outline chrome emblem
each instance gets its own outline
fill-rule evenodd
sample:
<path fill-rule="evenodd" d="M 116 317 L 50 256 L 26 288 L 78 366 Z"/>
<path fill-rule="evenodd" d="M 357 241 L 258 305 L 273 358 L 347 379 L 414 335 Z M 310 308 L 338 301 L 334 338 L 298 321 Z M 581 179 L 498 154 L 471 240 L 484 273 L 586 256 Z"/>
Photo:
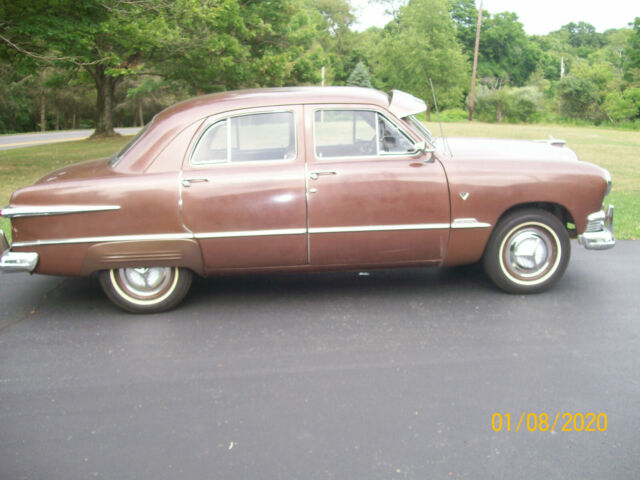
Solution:
<path fill-rule="evenodd" d="M 466 201 L 469 196 L 469 192 L 460 192 L 459 195 L 463 201 Z"/>

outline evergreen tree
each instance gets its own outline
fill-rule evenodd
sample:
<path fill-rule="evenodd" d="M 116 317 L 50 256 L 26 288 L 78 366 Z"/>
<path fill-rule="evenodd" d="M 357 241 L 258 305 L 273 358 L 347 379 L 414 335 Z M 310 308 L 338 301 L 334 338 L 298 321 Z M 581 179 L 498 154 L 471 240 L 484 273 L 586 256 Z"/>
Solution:
<path fill-rule="evenodd" d="M 363 87 L 372 88 L 371 78 L 369 73 L 366 67 L 362 62 L 358 62 L 358 63 L 347 79 L 347 85 L 352 86 L 356 86 Z"/>

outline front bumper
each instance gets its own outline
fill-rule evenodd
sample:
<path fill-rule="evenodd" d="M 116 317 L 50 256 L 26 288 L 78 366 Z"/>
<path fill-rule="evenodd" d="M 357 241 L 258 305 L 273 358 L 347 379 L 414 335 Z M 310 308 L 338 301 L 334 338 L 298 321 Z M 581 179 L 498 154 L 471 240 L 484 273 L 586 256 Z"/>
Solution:
<path fill-rule="evenodd" d="M 603 250 L 613 248 L 616 242 L 613 232 L 613 219 L 614 205 L 609 205 L 606 212 L 603 210 L 593 213 L 588 216 L 588 222 L 587 227 L 584 233 L 578 236 L 578 242 L 586 248 L 592 250 Z"/>
<path fill-rule="evenodd" d="M 0 229 L 0 272 L 6 273 L 17 272 L 32 272 L 36 267 L 38 260 L 38 254 L 34 252 L 14 252 L 10 251 L 10 247 L 6 237 Z"/>

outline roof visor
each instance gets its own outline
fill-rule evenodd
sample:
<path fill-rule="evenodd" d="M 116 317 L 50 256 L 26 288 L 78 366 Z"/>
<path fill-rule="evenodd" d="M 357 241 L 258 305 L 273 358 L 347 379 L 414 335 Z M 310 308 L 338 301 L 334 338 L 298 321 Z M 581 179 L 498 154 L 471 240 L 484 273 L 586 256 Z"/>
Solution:
<path fill-rule="evenodd" d="M 391 98 L 389 106 L 389 110 L 395 115 L 400 118 L 402 118 L 424 112 L 427 108 L 424 101 L 405 92 L 397 90 L 392 90 L 391 94 Z"/>

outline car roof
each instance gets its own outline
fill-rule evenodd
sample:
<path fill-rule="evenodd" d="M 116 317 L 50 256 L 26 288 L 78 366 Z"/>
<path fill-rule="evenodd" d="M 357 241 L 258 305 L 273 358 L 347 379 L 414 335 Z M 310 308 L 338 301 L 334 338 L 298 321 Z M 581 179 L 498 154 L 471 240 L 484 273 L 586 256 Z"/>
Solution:
<path fill-rule="evenodd" d="M 190 117 L 195 119 L 201 111 L 203 116 L 239 109 L 281 105 L 304 104 L 340 103 L 353 104 L 372 104 L 384 107 L 389 107 L 389 96 L 382 92 L 370 88 L 352 87 L 324 87 L 310 86 L 308 87 L 291 87 L 241 90 L 222 92 L 205 95 L 186 100 L 164 110 L 157 115 L 158 120 L 188 112 Z"/>

